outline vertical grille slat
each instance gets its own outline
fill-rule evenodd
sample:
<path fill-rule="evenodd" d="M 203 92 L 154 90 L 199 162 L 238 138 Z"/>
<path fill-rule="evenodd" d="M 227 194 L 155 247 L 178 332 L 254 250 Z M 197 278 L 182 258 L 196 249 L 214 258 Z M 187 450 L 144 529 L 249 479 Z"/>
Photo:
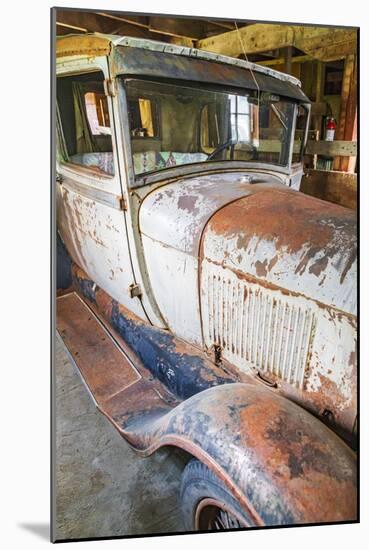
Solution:
<path fill-rule="evenodd" d="M 275 372 L 275 354 L 277 337 L 277 333 L 274 329 L 272 332 L 273 343 L 272 348 L 271 363 L 270 372 L 273 373 Z M 280 302 L 277 302 L 275 308 L 274 315 L 275 319 L 275 323 L 276 325 L 276 320 L 278 317 L 278 313 L 280 309 Z"/>
<path fill-rule="evenodd" d="M 285 338 L 284 343 L 284 354 L 282 354 L 283 358 L 282 364 L 281 367 L 282 371 L 281 372 L 281 378 L 284 379 L 286 378 L 286 367 L 288 352 L 290 348 L 289 345 L 291 327 L 292 319 L 292 308 L 291 306 L 287 306 L 289 311 L 287 316 L 288 320 Z M 283 326 L 283 330 L 284 332 L 284 328 Z"/>
<path fill-rule="evenodd" d="M 297 354 L 296 365 L 299 365 L 302 351 L 302 347 L 303 339 L 305 331 L 305 327 L 308 315 L 305 311 L 302 316 L 302 321 L 300 331 L 300 336 L 298 342 Z M 298 380 L 298 370 L 299 369 L 295 368 L 294 377 L 294 384 L 297 384 Z"/>
<path fill-rule="evenodd" d="M 243 330 L 243 319 L 244 311 L 243 290 L 241 286 L 241 285 L 239 285 L 238 288 L 238 302 L 240 310 L 239 325 L 238 346 L 238 350 L 239 356 L 243 357 L 242 356 Z"/>
<path fill-rule="evenodd" d="M 298 331 L 298 323 L 300 315 L 300 308 L 295 309 L 295 319 L 293 331 L 291 337 L 292 337 L 292 341 L 290 353 L 290 359 L 288 367 L 288 372 L 287 377 L 288 379 L 292 379 L 292 377 L 294 364 L 293 362 L 295 354 L 295 348 L 296 338 Z"/>
<path fill-rule="evenodd" d="M 270 305 L 268 321 L 267 335 L 266 352 L 265 366 L 265 370 L 269 370 L 268 368 L 269 366 L 269 355 L 270 349 L 271 335 L 271 331 L 273 312 L 274 298 L 270 298 Z M 271 369 L 272 364 L 270 360 L 270 362 L 270 369 Z"/>
<path fill-rule="evenodd" d="M 207 286 L 202 294 L 202 309 L 205 323 L 204 334 L 207 339 L 206 345 L 221 345 L 226 358 L 242 369 L 249 365 L 265 373 L 270 373 L 299 388 L 303 387 L 314 318 L 313 310 L 293 296 L 284 295 L 243 280 L 228 278 L 222 274 L 209 271 L 203 280 Z"/>
<path fill-rule="evenodd" d="M 264 345 L 265 339 L 264 341 L 265 331 L 266 320 L 267 306 L 267 296 L 263 296 L 263 312 L 262 331 L 260 343 L 260 351 L 261 349 L 260 357 L 260 363 L 263 370 L 266 370 L 266 363 L 264 360 L 264 351 L 265 353 Z"/>
<path fill-rule="evenodd" d="M 287 307 L 286 303 L 283 304 L 283 308 L 282 321 L 280 327 L 280 334 L 279 339 L 278 354 L 277 358 L 276 373 L 278 375 L 283 373 L 280 373 L 281 355 L 283 340 L 284 329 L 285 315 Z"/>

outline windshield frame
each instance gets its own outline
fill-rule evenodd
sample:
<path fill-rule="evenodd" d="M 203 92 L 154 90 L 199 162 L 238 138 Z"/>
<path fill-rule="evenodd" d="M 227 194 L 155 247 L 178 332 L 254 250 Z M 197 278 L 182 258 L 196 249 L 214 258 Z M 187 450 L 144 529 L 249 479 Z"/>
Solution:
<path fill-rule="evenodd" d="M 133 80 L 151 82 L 155 84 L 160 83 L 176 86 L 182 86 L 217 92 L 242 95 L 240 88 L 229 86 L 209 84 L 204 84 L 200 82 L 138 75 L 119 74 L 117 78 L 117 86 L 118 102 L 122 127 L 122 134 L 124 154 L 128 179 L 128 187 L 133 188 L 138 188 L 148 184 L 179 177 L 185 175 L 233 170 L 264 170 L 276 172 L 285 175 L 290 175 L 292 171 L 293 137 L 295 131 L 297 110 L 299 105 L 305 104 L 287 96 L 280 96 L 282 100 L 287 101 L 294 105 L 292 124 L 289 138 L 288 161 L 286 165 L 282 165 L 263 162 L 239 160 L 226 160 L 203 161 L 178 165 L 136 175 L 134 171 L 131 141 L 126 80 Z M 246 94 L 249 90 L 243 89 Z M 307 127 L 304 132 L 307 136 Z"/>

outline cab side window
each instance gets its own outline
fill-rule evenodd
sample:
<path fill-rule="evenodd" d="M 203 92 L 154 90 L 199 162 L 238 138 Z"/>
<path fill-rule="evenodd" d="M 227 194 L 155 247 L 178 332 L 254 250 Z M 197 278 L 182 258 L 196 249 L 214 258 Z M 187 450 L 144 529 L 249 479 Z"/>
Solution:
<path fill-rule="evenodd" d="M 66 76 L 57 78 L 57 96 L 58 122 L 61 127 L 58 129 L 59 157 L 64 162 L 82 166 L 97 173 L 113 175 L 114 171 L 111 130 L 107 98 L 104 92 L 104 76 L 102 72 L 95 72 L 90 74 Z"/>

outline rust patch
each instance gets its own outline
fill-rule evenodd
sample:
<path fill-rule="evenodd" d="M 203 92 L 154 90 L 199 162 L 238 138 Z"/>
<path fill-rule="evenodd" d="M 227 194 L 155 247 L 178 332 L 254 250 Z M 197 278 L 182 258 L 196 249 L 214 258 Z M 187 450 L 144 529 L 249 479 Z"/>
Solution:
<path fill-rule="evenodd" d="M 324 437 L 324 430 L 312 419 L 310 424 L 301 412 L 289 410 L 289 404 L 279 400 L 272 400 L 262 393 L 257 400 L 241 411 L 241 426 L 247 427 L 247 431 L 241 430 L 241 436 L 247 447 L 257 450 L 267 474 L 285 495 L 292 508 L 302 517 L 308 516 L 314 521 L 328 521 L 329 514 L 336 513 L 336 517 L 342 520 L 355 510 L 355 493 L 352 489 L 356 482 L 349 467 L 341 467 L 343 463 L 339 465 L 340 459 L 332 461 L 333 439 Z M 323 494 L 331 503 L 331 510 L 324 509 L 319 501 Z M 344 503 L 336 503 L 338 495 L 347 489 L 349 497 Z M 349 464 L 349 453 L 344 459 Z"/>
<path fill-rule="evenodd" d="M 342 283 L 347 273 L 356 259 L 356 217 L 354 211 L 299 193 L 294 193 L 279 189 L 261 191 L 253 195 L 242 198 L 220 209 L 210 220 L 209 227 L 215 233 L 225 238 L 237 236 L 236 247 L 240 250 L 248 250 L 252 239 L 256 242 L 254 253 L 261 242 L 272 241 L 276 249 L 282 252 L 301 256 L 294 273 L 302 274 L 308 267 L 310 272 L 319 277 L 327 267 L 329 259 L 337 254 L 349 256 L 344 266 L 338 266 Z M 277 257 L 269 259 L 270 269 L 276 264 Z M 264 268 L 257 265 L 265 273 Z"/>
<path fill-rule="evenodd" d="M 356 364 L 353 373 L 349 376 L 345 376 L 342 382 L 345 386 L 350 388 L 350 399 L 344 397 L 338 385 L 331 379 L 320 372 L 317 373 L 319 380 L 317 391 L 308 391 L 304 398 L 308 403 L 310 409 L 322 418 L 325 410 L 329 410 L 332 414 L 331 419 L 332 427 L 339 432 L 343 431 L 342 435 L 346 437 L 351 433 L 357 412 L 356 387 Z"/>
<path fill-rule="evenodd" d="M 140 375 L 130 364 L 124 355 L 114 343 L 85 304 L 74 292 L 57 299 L 57 328 L 74 359 L 86 382 L 97 402 L 101 405 L 114 394 L 139 381 Z"/>

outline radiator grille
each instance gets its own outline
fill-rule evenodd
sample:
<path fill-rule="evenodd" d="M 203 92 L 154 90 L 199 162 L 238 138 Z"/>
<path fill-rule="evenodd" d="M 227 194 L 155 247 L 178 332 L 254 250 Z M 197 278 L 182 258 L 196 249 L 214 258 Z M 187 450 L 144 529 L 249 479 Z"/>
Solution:
<path fill-rule="evenodd" d="M 303 387 L 306 366 L 314 321 L 314 314 L 303 299 L 297 297 L 285 296 L 280 292 L 273 291 L 238 279 L 229 279 L 207 269 L 207 274 L 203 280 L 202 307 L 204 327 L 204 335 L 207 345 L 221 345 L 224 356 L 240 368 L 248 364 L 262 372 L 275 374 L 281 379 L 299 388 Z"/>

